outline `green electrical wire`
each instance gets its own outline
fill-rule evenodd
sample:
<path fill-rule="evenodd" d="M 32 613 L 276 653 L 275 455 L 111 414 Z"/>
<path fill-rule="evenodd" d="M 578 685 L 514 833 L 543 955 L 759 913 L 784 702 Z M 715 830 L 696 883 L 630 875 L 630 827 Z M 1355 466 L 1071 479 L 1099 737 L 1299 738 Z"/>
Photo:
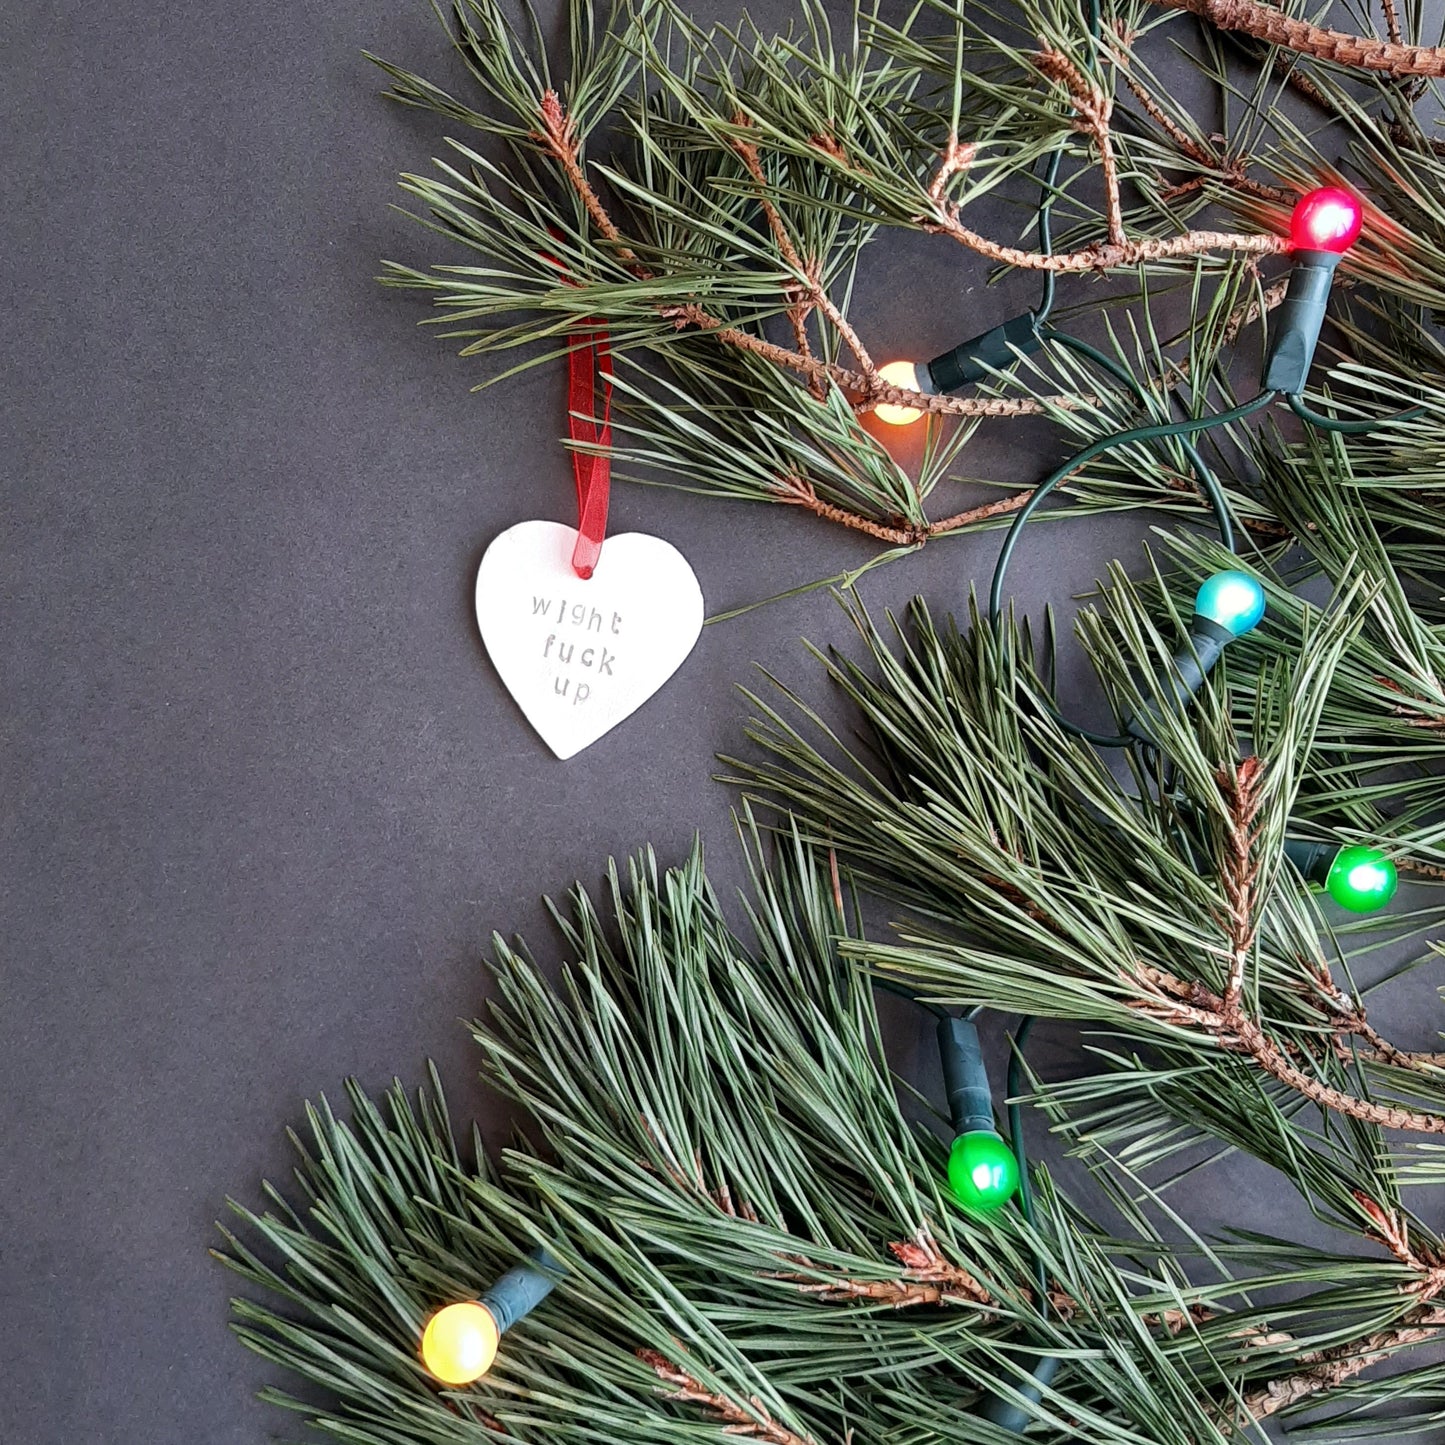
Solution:
<path fill-rule="evenodd" d="M 1097 439 L 1067 460 L 1037 487 L 1026 504 L 1017 514 L 1006 536 L 996 563 L 989 594 L 989 620 L 996 628 L 1001 617 L 1003 592 L 1006 573 L 1025 526 L 1042 503 L 1063 481 L 1094 458 L 1115 447 L 1170 438 L 1189 436 L 1242 419 L 1270 404 L 1275 398 L 1276 392 L 1266 390 L 1248 402 L 1211 416 L 1143 426 Z M 1139 741 L 1129 734 L 1103 734 L 1069 722 L 1045 699 L 1039 699 L 1040 705 L 1069 733 L 1101 747 L 1124 747 Z"/>
<path fill-rule="evenodd" d="M 911 990 L 888 979 L 874 976 L 871 981 L 875 987 L 905 999 L 927 1010 L 940 1018 L 951 1017 L 947 1009 L 929 1000 L 922 998 Z"/>
<path fill-rule="evenodd" d="M 1378 431 L 1389 424 L 1411 420 L 1425 414 L 1427 408 L 1419 406 L 1375 419 L 1350 421 L 1329 417 L 1315 411 L 1306 405 L 1298 395 L 1292 395 L 1287 398 L 1290 409 L 1307 425 L 1325 431 L 1350 435 L 1360 435 Z"/>
<path fill-rule="evenodd" d="M 1232 517 L 1227 498 L 1212 470 L 1205 462 L 1195 446 L 1186 438 L 1181 438 L 1182 448 L 1210 502 L 1223 546 L 1230 552 L 1236 551 Z M 1043 334 L 1045 340 L 1063 345 L 1085 357 L 1107 372 L 1129 390 L 1141 405 L 1147 404 L 1148 394 L 1127 369 L 1099 349 L 1080 339 L 1052 328 L 1046 328 Z"/>

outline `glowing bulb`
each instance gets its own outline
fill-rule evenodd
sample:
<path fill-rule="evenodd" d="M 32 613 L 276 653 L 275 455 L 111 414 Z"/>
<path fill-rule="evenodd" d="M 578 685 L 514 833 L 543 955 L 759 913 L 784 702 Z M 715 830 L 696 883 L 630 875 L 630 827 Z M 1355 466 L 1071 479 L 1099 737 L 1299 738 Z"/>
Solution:
<path fill-rule="evenodd" d="M 918 374 L 919 369 L 915 363 L 903 359 L 886 363 L 879 371 L 881 378 L 892 386 L 918 391 L 924 390 Z M 918 420 L 924 413 L 919 409 L 895 404 L 881 403 L 875 407 L 875 414 L 881 422 L 891 425 L 906 425 Z"/>
<path fill-rule="evenodd" d="M 1331 865 L 1324 885 L 1331 898 L 1342 907 L 1353 912 L 1370 912 L 1389 904 L 1399 884 L 1396 867 L 1381 850 L 1359 845 L 1342 848 Z"/>
<path fill-rule="evenodd" d="M 437 1380 L 449 1385 L 467 1385 L 484 1376 L 495 1361 L 500 1335 L 496 1321 L 490 1311 L 481 1303 L 473 1301 L 449 1305 L 434 1313 L 427 1323 L 421 1341 L 421 1357 L 426 1368 Z"/>
<path fill-rule="evenodd" d="M 1194 612 L 1230 632 L 1236 638 L 1252 630 L 1264 615 L 1266 604 L 1265 592 L 1259 581 L 1246 572 L 1231 569 L 1213 574 L 1202 583 L 1196 596 Z"/>
<path fill-rule="evenodd" d="M 997 1133 L 983 1129 L 960 1134 L 953 1142 L 947 1168 L 951 1190 L 961 1205 L 973 1212 L 987 1212 L 1001 1207 L 1012 1198 L 1019 1185 L 1019 1167 L 1015 1154 Z"/>
<path fill-rule="evenodd" d="M 1363 215 L 1361 201 L 1350 192 L 1338 187 L 1324 187 L 1312 191 L 1303 196 L 1295 206 L 1290 223 L 1290 240 L 1292 249 L 1326 251 L 1341 254 L 1349 249 L 1360 233 Z"/>

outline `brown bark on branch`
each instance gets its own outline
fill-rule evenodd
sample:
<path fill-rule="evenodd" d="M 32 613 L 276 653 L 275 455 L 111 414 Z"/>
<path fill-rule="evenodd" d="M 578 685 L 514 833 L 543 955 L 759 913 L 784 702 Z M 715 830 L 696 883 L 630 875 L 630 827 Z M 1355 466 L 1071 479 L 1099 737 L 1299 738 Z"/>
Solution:
<path fill-rule="evenodd" d="M 1263 802 L 1263 765 L 1256 756 L 1240 762 L 1229 791 L 1230 822 L 1222 871 L 1228 910 L 1227 927 L 1231 957 L 1229 973 L 1223 1000 L 1225 1012 L 1235 1012 L 1240 1005 L 1248 958 L 1256 936 L 1255 914 L 1258 867 L 1254 857 L 1258 815 Z"/>
<path fill-rule="evenodd" d="M 753 353 L 806 379 L 834 383 L 863 400 L 863 408 L 884 402 L 935 414 L 1000 417 L 1044 414 L 1050 404 L 1065 408 L 1078 405 L 1073 397 L 1050 398 L 1048 403 L 1031 398 L 970 398 L 929 395 L 907 388 L 891 386 L 864 371 L 855 371 L 772 343 L 723 322 L 697 303 L 659 305 L 659 314 L 679 328 L 693 327 L 714 335 L 719 341 Z M 651 279 L 654 274 L 628 245 L 586 177 L 579 158 L 574 125 L 554 91 L 544 94 L 539 111 L 543 129 L 536 135 L 557 162 L 597 230 L 615 247 L 617 256 L 638 279 Z M 847 321 L 836 313 L 851 347 L 857 339 Z M 868 356 L 857 341 L 860 367 Z M 818 287 L 819 306 L 824 294 Z"/>
<path fill-rule="evenodd" d="M 1110 244 L 1125 245 L 1128 241 L 1124 229 L 1118 169 L 1110 131 L 1113 97 L 1089 80 L 1068 57 L 1057 51 L 1046 49 L 1034 55 L 1035 63 L 1044 74 L 1066 89 L 1077 117 L 1074 128 L 1091 137 L 1098 153 L 1104 187 L 1106 222 Z"/>
<path fill-rule="evenodd" d="M 869 393 L 877 377 L 877 369 L 858 335 L 801 257 L 768 193 L 766 175 L 756 146 L 739 138 L 733 141 L 733 146 L 758 189 L 758 197 L 783 261 L 798 274 L 799 284 L 805 287 L 812 305 L 825 315 L 846 342 L 856 359 L 861 373 L 869 382 Z M 748 118 L 738 115 L 734 122 L 745 126 Z"/>
<path fill-rule="evenodd" d="M 1388 38 L 1392 43 L 1401 44 L 1403 38 L 1397 9 L 1396 0 L 1382 0 L 1382 9 L 1385 15 Z"/>
<path fill-rule="evenodd" d="M 768 1445 L 817 1445 L 811 1436 L 799 1434 L 778 1423 L 757 1397 L 751 1397 L 745 1405 L 723 1394 L 706 1390 L 698 1379 L 670 1361 L 657 1350 L 641 1349 L 636 1352 L 639 1359 L 649 1365 L 667 1388 L 661 1391 L 667 1398 L 700 1405 L 725 1425 L 724 1433 L 741 1438 L 763 1441 Z"/>
<path fill-rule="evenodd" d="M 1225 895 L 1229 966 L 1224 992 L 1216 994 L 1200 982 L 1186 981 L 1151 965 L 1137 964 L 1128 976 L 1141 994 L 1127 1006 L 1162 1023 L 1199 1030 L 1227 1051 L 1248 1056 L 1267 1074 L 1322 1108 L 1395 1130 L 1445 1135 L 1445 1117 L 1352 1096 L 1305 1072 L 1243 1008 L 1243 990 L 1247 960 L 1255 940 L 1258 866 L 1253 856 L 1258 816 L 1263 802 L 1263 765 L 1253 757 L 1240 763 L 1232 778 L 1220 777 L 1231 819 L 1221 871 Z M 1353 1033 L 1365 1037 L 1376 1051 L 1393 1052 L 1390 1045 L 1367 1023 L 1363 1011 L 1337 989 L 1327 974 L 1306 964 L 1307 985 L 1337 1017 L 1331 1047 L 1338 1047 L 1342 1036 Z"/>
<path fill-rule="evenodd" d="M 540 107 L 542 131 L 539 137 L 557 162 L 599 232 L 617 248 L 618 258 L 640 278 L 651 274 L 639 261 L 634 251 L 624 243 L 621 234 L 587 178 L 580 162 L 574 120 L 565 110 L 556 92 L 549 90 L 542 97 Z"/>
<path fill-rule="evenodd" d="M 1145 88 L 1132 78 L 1125 76 L 1125 84 L 1152 120 L 1170 139 L 1183 154 L 1200 166 L 1219 173 L 1219 178 L 1232 189 L 1272 202 L 1291 205 L 1296 194 L 1283 188 L 1255 180 L 1249 176 L 1242 161 L 1217 157 L 1205 146 L 1194 139 L 1173 120 Z M 1198 189 L 1208 182 L 1211 177 L 1199 176 L 1172 189 L 1170 196 L 1186 193 L 1186 189 Z"/>
<path fill-rule="evenodd" d="M 842 390 L 860 399 L 857 409 L 863 412 L 882 402 L 938 415 L 1007 417 L 1046 414 L 1050 407 L 1077 409 L 1086 399 L 1060 395 L 1046 399 L 968 397 L 928 394 L 879 380 L 872 382 L 863 374 L 840 365 L 807 357 L 723 322 L 695 303 L 659 307 L 659 313 L 680 329 L 691 327 L 710 333 L 718 339 L 806 377 L 819 376 L 838 385 Z"/>
<path fill-rule="evenodd" d="M 1353 35 L 1316 26 L 1291 17 L 1260 0 L 1154 0 L 1165 8 L 1186 10 L 1222 30 L 1242 32 L 1267 43 L 1347 67 L 1386 72 L 1397 76 L 1445 77 L 1445 48 L 1408 45 Z"/>
<path fill-rule="evenodd" d="M 1386 1128 L 1429 1134 L 1445 1134 L 1445 1117 L 1361 1099 L 1337 1089 L 1300 1070 L 1258 1024 L 1244 1014 L 1240 1007 L 1228 1008 L 1224 999 L 1200 984 L 1188 982 L 1150 965 L 1136 965 L 1129 978 L 1141 994 L 1127 1005 L 1143 1015 L 1174 1026 L 1195 1028 L 1212 1038 L 1224 1050 L 1249 1056 L 1263 1071 L 1321 1107 Z"/>
<path fill-rule="evenodd" d="M 880 541 L 895 545 L 922 545 L 931 538 L 958 530 L 987 519 L 1016 511 L 1025 505 L 1033 493 L 1032 489 L 971 508 L 938 521 L 915 524 L 893 524 L 877 521 L 824 501 L 810 482 L 797 476 L 779 480 L 776 490 L 780 499 L 787 504 L 800 506 L 821 518 L 864 533 Z"/>
<path fill-rule="evenodd" d="M 848 1278 L 813 1280 L 799 1274 L 778 1274 L 777 1278 L 796 1284 L 800 1292 L 834 1303 L 856 1301 L 885 1304 L 895 1309 L 950 1303 L 985 1307 L 996 1303 L 986 1288 L 970 1272 L 946 1260 L 926 1226 L 911 1240 L 892 1243 L 888 1247 L 906 1268 L 899 1277 L 880 1280 L 856 1280 Z M 795 1262 L 811 1268 L 811 1262 L 800 1258 Z"/>
<path fill-rule="evenodd" d="M 1193 231 L 1166 238 L 1144 238 L 1121 243 L 1103 242 L 1072 252 L 1043 254 L 997 243 L 962 225 L 953 206 L 931 219 L 923 218 L 920 223 L 928 233 L 946 235 L 972 251 L 998 263 L 1026 269 L 1064 273 L 1096 271 L 1153 261 L 1185 258 L 1215 251 L 1230 251 L 1238 254 L 1265 255 L 1282 253 L 1288 249 L 1287 239 L 1271 235 Z"/>
<path fill-rule="evenodd" d="M 1243 1407 L 1255 1421 L 1263 1420 L 1324 1390 L 1334 1388 L 1384 1360 L 1400 1348 L 1438 1337 L 1441 1326 L 1445 1326 L 1445 1309 L 1431 1308 L 1413 1312 L 1406 1324 L 1391 1330 L 1378 1332 L 1354 1344 L 1306 1354 L 1297 1362 L 1302 1368 L 1243 1397 Z"/>

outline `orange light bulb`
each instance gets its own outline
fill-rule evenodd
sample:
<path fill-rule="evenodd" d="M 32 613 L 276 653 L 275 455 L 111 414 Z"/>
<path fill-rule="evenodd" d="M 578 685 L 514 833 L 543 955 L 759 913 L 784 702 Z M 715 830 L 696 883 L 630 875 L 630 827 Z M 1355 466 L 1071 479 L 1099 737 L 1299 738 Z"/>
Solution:
<path fill-rule="evenodd" d="M 449 1305 L 436 1312 L 427 1322 L 421 1341 L 420 1352 L 425 1368 L 438 1380 L 447 1385 L 467 1385 L 482 1377 L 491 1368 L 498 1351 L 500 1335 L 495 1318 L 480 1302 L 471 1301 Z"/>
<path fill-rule="evenodd" d="M 879 369 L 879 374 L 883 380 L 894 386 L 920 391 L 917 365 L 911 361 L 898 360 L 887 363 Z M 889 425 L 907 425 L 919 419 L 924 413 L 921 409 L 889 403 L 880 403 L 875 408 L 875 414 L 879 420 Z"/>

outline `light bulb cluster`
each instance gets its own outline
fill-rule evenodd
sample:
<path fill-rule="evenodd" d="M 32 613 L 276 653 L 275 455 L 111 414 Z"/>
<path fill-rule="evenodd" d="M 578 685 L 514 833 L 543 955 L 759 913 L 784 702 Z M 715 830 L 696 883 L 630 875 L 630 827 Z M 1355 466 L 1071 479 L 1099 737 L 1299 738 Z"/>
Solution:
<path fill-rule="evenodd" d="M 418 1347 L 423 1366 L 440 1383 L 454 1387 L 469 1385 L 486 1375 L 497 1357 L 502 1335 L 546 1298 L 563 1272 L 561 1265 L 543 1248 L 530 1253 L 528 1261 L 507 1272 L 478 1300 L 461 1301 L 442 1307 L 428 1318 Z"/>

